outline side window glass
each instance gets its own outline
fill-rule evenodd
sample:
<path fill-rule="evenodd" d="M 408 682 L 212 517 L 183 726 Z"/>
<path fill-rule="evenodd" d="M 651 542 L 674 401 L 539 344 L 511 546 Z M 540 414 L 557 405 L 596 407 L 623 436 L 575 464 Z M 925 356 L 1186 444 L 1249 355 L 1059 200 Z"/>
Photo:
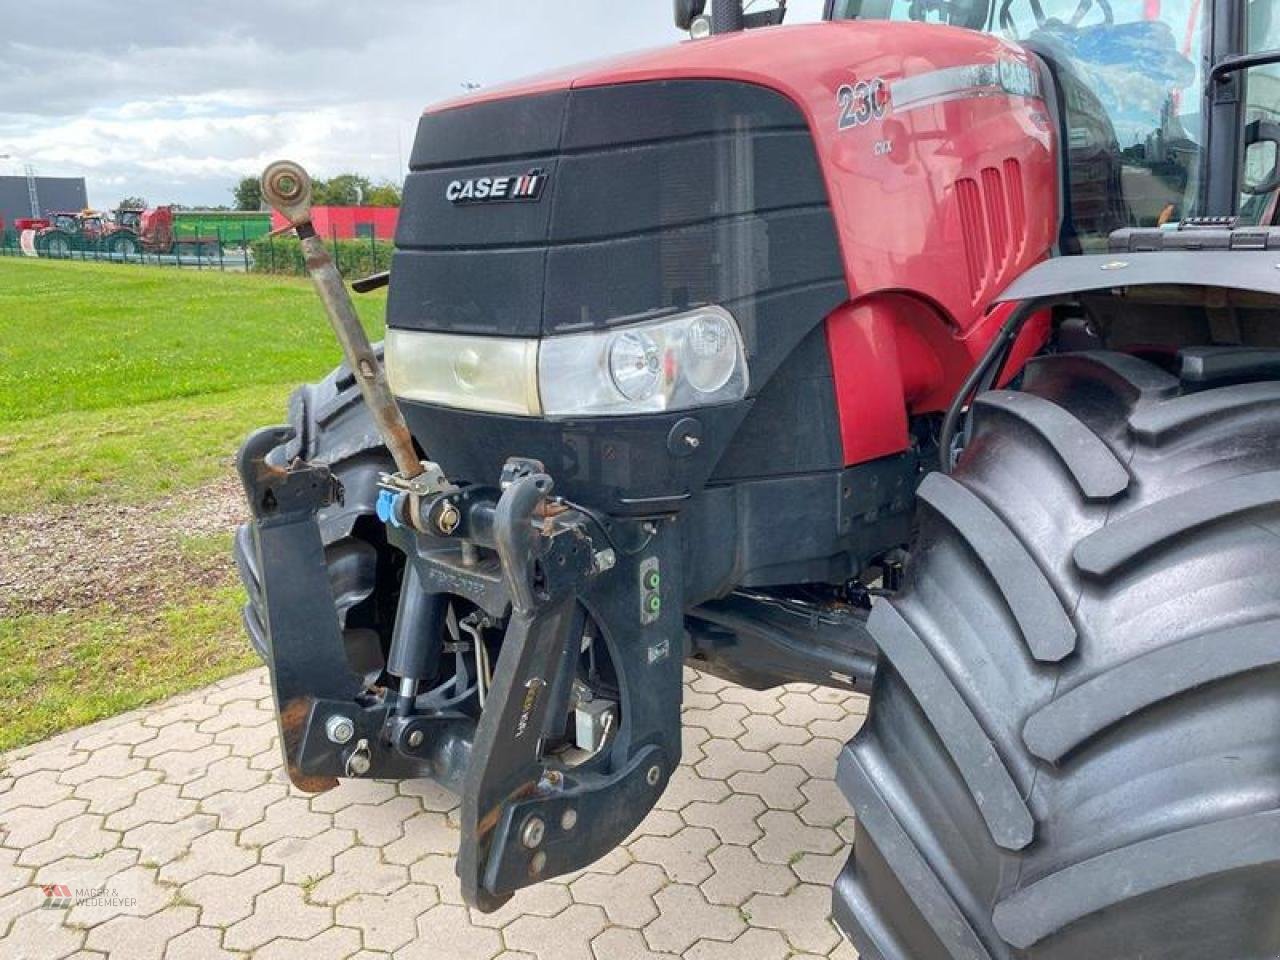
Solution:
<path fill-rule="evenodd" d="M 998 29 L 1004 37 L 1030 46 L 1051 62 L 1064 99 L 1071 221 L 1063 249 L 1089 252 L 1105 248 L 1110 231 L 1124 226 L 1158 226 L 1196 215 L 1204 138 L 1201 100 L 1207 0 L 1091 0 L 1042 0 L 1035 4 L 1016 0 L 998 5 Z"/>
<path fill-rule="evenodd" d="M 1242 223 L 1252 224 L 1275 223 L 1277 210 L 1277 197 L 1280 192 L 1280 65 L 1267 65 L 1250 69 L 1245 76 L 1246 105 L 1245 126 L 1245 146 L 1240 187 L 1239 215 Z M 1280 20 L 1274 0 L 1251 0 L 1247 21 L 1247 49 L 1250 54 L 1280 48 Z"/>

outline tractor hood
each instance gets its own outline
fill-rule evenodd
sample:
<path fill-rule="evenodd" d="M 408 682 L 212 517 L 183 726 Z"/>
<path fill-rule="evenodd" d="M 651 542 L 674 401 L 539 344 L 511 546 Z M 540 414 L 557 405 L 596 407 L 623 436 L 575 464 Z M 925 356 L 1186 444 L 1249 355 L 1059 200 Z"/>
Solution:
<path fill-rule="evenodd" d="M 1023 188 L 1036 178 L 1057 196 L 1049 132 L 1037 129 L 1027 56 L 988 35 L 920 24 L 841 22 L 761 29 L 640 53 L 482 92 L 431 108 L 421 119 L 404 191 L 387 305 L 388 370 L 412 429 L 450 476 L 474 482 L 495 475 L 512 449 L 545 462 L 567 496 L 617 511 L 661 510 L 692 496 L 710 481 L 758 475 L 838 470 L 844 465 L 831 359 L 823 324 L 840 305 L 880 290 L 912 289 L 958 322 L 937 324 L 937 338 L 958 370 L 972 362 L 956 335 L 1013 276 L 1050 247 L 1055 206 Z M 669 352 L 648 322 L 676 323 L 698 312 L 731 318 L 746 369 L 735 368 L 726 390 L 644 406 L 617 384 L 626 363 L 673 384 L 698 358 Z M 982 209 L 962 211 L 956 199 L 981 179 L 990 194 L 994 241 L 987 243 Z M 566 403 L 551 396 L 573 384 L 585 386 Z"/>
<path fill-rule="evenodd" d="M 742 61 L 727 54 L 739 47 L 775 49 L 745 36 L 686 44 L 508 86 L 434 108 L 422 116 L 410 164 L 393 263 L 389 320 L 392 326 L 483 335 L 546 336 L 616 325 L 651 315 L 764 295 L 777 288 L 831 284 L 838 286 L 832 306 L 846 295 L 831 211 L 807 116 L 791 97 L 735 69 L 713 70 L 708 64 Z"/>
<path fill-rule="evenodd" d="M 920 264 L 911 285 L 954 317 L 1003 287 L 1016 263 L 985 278 L 938 270 L 937 257 L 965 259 L 964 223 L 954 200 L 956 182 L 1012 157 L 1029 181 L 1055 183 L 1051 133 L 1033 89 L 1006 82 L 1031 76 L 1029 55 L 996 38 L 970 31 L 913 23 L 839 21 L 746 31 L 582 65 L 444 102 L 423 114 L 411 158 L 392 274 L 390 324 L 417 328 L 533 336 L 597 327 L 773 288 L 838 281 L 855 295 L 902 287 L 904 260 Z M 1050 237 L 1056 227 L 1053 203 L 1036 210 L 1041 222 L 1025 225 Z M 893 216 L 862 216 L 888 203 Z M 988 144 L 1013 143 L 996 158 Z"/>

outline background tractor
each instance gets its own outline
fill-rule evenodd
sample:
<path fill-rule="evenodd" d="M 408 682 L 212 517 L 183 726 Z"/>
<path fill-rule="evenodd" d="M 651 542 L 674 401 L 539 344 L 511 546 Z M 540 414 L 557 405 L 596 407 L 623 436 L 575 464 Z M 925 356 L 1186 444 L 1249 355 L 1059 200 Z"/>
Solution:
<path fill-rule="evenodd" d="M 293 224 L 348 363 L 292 398 L 288 425 L 260 430 L 244 444 L 239 465 L 253 517 L 236 538 L 250 638 L 271 668 L 286 768 L 298 787 L 323 791 L 342 777 L 431 778 L 461 793 L 460 882 L 468 904 L 493 911 L 522 887 L 581 868 L 623 840 L 657 801 L 680 758 L 681 671 L 685 662 L 756 689 L 799 680 L 870 694 L 869 720 L 840 756 L 838 780 L 857 816 L 857 841 L 834 887 L 833 916 L 864 957 L 887 960 L 1265 959 L 1280 955 L 1280 264 L 1273 0 L 832 0 L 822 24 L 777 27 L 784 12 L 677 3 L 677 22 L 705 39 L 481 91 L 425 112 L 411 158 L 391 271 L 354 286 L 389 285 L 384 350 L 371 348 L 310 219 L 310 181 L 297 165 L 276 163 L 263 174 L 263 195 Z"/>
<path fill-rule="evenodd" d="M 221 240 L 215 236 L 180 236 L 175 234 L 173 207 L 161 206 L 150 210 L 122 208 L 110 214 L 89 210 L 78 212 L 56 212 L 49 215 L 49 224 L 35 233 L 35 250 L 42 256 L 64 258 L 76 253 L 89 253 L 126 259 L 141 254 L 211 256 L 221 252 Z"/>

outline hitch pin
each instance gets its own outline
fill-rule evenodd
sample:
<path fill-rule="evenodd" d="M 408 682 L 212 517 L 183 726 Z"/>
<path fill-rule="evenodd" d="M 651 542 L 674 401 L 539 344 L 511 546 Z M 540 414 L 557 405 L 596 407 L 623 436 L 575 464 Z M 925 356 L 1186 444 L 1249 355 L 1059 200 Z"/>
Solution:
<path fill-rule="evenodd" d="M 340 274 L 311 221 L 312 189 L 310 177 L 302 166 L 290 161 L 276 161 L 266 168 L 261 177 L 262 194 L 269 204 L 286 219 L 299 238 L 308 272 L 325 309 L 328 319 L 383 440 L 395 461 L 400 477 L 410 481 L 425 470 L 417 455 L 410 432 L 386 380 L 385 373 L 365 333 Z"/>

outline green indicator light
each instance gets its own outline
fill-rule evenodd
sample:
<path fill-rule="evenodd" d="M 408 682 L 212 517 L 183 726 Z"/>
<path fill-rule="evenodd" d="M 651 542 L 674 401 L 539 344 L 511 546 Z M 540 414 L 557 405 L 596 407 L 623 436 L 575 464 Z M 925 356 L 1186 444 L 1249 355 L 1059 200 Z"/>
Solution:
<path fill-rule="evenodd" d="M 660 609 L 661 602 L 659 597 L 655 595 L 648 598 L 647 602 L 647 606 L 650 612 L 656 614 Z"/>
<path fill-rule="evenodd" d="M 645 588 L 649 590 L 657 590 L 660 584 L 660 573 L 656 570 L 650 570 L 645 574 L 644 581 Z"/>

